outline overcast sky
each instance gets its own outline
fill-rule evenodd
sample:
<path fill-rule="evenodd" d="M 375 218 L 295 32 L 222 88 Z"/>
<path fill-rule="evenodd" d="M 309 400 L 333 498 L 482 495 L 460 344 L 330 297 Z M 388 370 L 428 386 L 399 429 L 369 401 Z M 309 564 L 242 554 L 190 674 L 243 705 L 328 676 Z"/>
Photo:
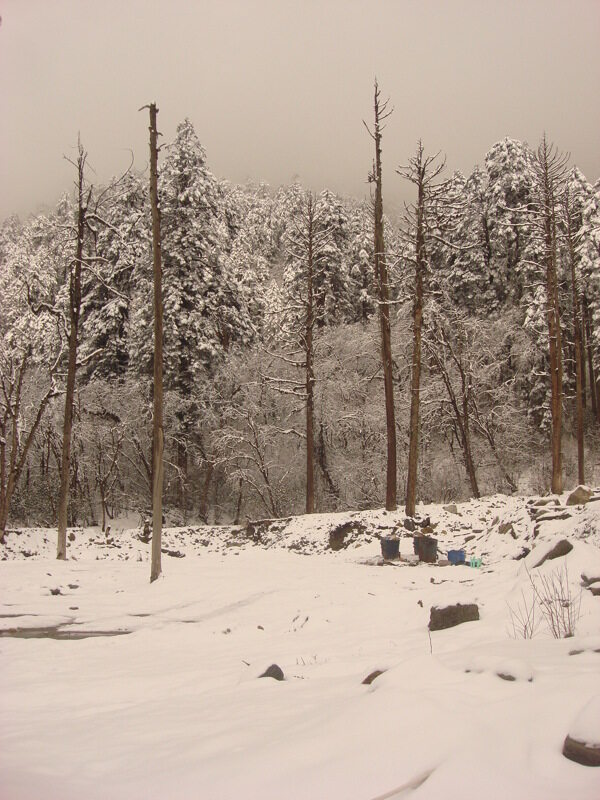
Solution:
<path fill-rule="evenodd" d="M 575 161 L 592 183 L 600 176 L 600 0 L 253 0 L 0 0 L 0 219 L 14 212 L 24 215 L 52 202 L 71 185 L 74 173 L 62 156 L 72 154 L 79 130 L 99 183 L 126 168 L 132 149 L 139 169 L 147 164 L 147 112 L 138 113 L 139 106 L 155 100 L 159 107 L 159 127 L 169 141 L 179 121 L 189 116 L 207 151 L 209 165 L 217 176 L 237 182 L 263 179 L 276 186 L 298 176 L 305 185 L 360 196 L 369 194 L 365 180 L 372 160 L 372 144 L 360 120 L 371 118 L 373 76 L 396 109 L 383 136 L 384 198 L 393 207 L 407 194 L 394 168 L 407 160 L 420 136 L 428 151 L 444 150 L 450 168 L 469 172 L 494 142 L 508 135 L 536 145 L 543 131 Z"/>

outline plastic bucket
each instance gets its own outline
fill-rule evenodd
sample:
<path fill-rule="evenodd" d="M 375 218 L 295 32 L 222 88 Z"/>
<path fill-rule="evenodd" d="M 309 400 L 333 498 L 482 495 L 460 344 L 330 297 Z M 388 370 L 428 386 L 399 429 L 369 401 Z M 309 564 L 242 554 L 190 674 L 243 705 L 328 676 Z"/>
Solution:
<path fill-rule="evenodd" d="M 383 558 L 387 560 L 395 559 L 399 559 L 399 552 L 400 542 L 398 538 L 392 537 L 381 537 L 381 550 Z"/>
<path fill-rule="evenodd" d="M 426 536 L 419 537 L 414 537 L 414 552 L 418 555 L 420 560 L 429 563 L 436 563 L 437 559 L 437 548 L 438 540 L 432 537 Z"/>
<path fill-rule="evenodd" d="M 447 553 L 448 560 L 452 565 L 465 564 L 465 550 L 449 550 Z"/>

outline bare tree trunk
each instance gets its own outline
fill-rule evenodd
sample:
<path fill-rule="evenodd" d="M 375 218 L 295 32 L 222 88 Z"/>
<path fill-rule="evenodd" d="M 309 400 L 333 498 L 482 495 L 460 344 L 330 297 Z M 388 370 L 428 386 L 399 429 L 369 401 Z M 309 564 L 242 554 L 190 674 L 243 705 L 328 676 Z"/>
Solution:
<path fill-rule="evenodd" d="M 578 462 L 578 484 L 585 484 L 584 441 L 583 414 L 583 399 L 584 391 L 583 387 L 582 370 L 581 322 L 576 273 L 576 257 L 575 233 L 573 226 L 572 211 L 569 204 L 568 192 L 565 198 L 565 217 L 567 228 L 567 239 L 569 254 L 573 309 L 573 324 L 575 355 L 576 379 L 576 419 Z"/>
<path fill-rule="evenodd" d="M 313 364 L 314 358 L 313 345 L 314 311 L 313 276 L 313 261 L 314 217 L 314 198 L 310 193 L 307 202 L 308 242 L 307 265 L 307 294 L 305 340 L 306 374 L 306 513 L 314 513 L 314 368 Z"/>
<path fill-rule="evenodd" d="M 162 503 L 163 479 L 163 454 L 164 442 L 163 419 L 163 378 L 162 374 L 163 358 L 163 322 L 160 214 L 158 196 L 158 181 L 157 112 L 156 103 L 149 105 L 150 123 L 150 192 L 152 211 L 153 251 L 153 278 L 154 288 L 153 299 L 154 321 L 154 374 L 153 397 L 153 442 L 152 491 L 153 523 L 150 583 L 155 581 L 161 573 Z"/>
<path fill-rule="evenodd" d="M 552 428 L 551 439 L 552 461 L 552 474 L 551 489 L 554 494 L 561 494 L 563 487 L 562 464 L 562 408 L 563 386 L 562 344 L 556 261 L 555 187 L 553 177 L 552 151 L 544 138 L 537 153 L 541 169 L 542 187 L 546 282 L 546 308 L 549 342 L 549 351 L 551 382 L 551 410 Z"/>
<path fill-rule="evenodd" d="M 382 123 L 391 114 L 386 109 L 387 101 L 380 105 L 380 92 L 375 81 L 374 106 L 374 130 L 371 135 L 375 142 L 375 166 L 371 179 L 375 184 L 374 221 L 374 255 L 375 259 L 374 270 L 378 289 L 381 335 L 381 345 L 385 398 L 387 446 L 386 498 L 386 510 L 395 510 L 397 505 L 397 464 L 395 418 L 390 322 L 389 284 L 385 254 L 382 189 L 381 142 L 383 127 Z"/>
<path fill-rule="evenodd" d="M 77 165 L 78 173 L 78 210 L 76 255 L 70 271 L 69 296 L 69 318 L 70 322 L 68 352 L 68 360 L 61 461 L 60 488 L 58 507 L 58 528 L 57 559 L 66 560 L 67 539 L 66 535 L 68 515 L 71 445 L 76 374 L 78 338 L 78 328 L 81 304 L 81 273 L 85 232 L 87 205 L 84 195 L 84 173 L 87 154 L 79 142 Z"/>
<path fill-rule="evenodd" d="M 413 308 L 413 346 L 411 380 L 411 401 L 409 431 L 409 451 L 406 496 L 406 515 L 411 517 L 415 515 L 416 505 L 417 473 L 418 467 L 420 386 L 421 366 L 421 351 L 423 308 L 423 277 L 426 266 L 425 239 L 424 234 L 424 219 L 425 207 L 423 151 L 421 142 L 419 142 L 417 155 L 418 177 L 418 192 L 416 246 L 415 289 Z"/>

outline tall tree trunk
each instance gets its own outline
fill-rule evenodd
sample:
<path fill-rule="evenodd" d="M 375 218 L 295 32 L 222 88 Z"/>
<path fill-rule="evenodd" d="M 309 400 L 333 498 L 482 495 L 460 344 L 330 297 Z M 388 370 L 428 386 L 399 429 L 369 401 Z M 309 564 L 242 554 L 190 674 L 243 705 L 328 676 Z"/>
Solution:
<path fill-rule="evenodd" d="M 373 178 L 375 185 L 374 224 L 375 277 L 378 289 L 381 336 L 381 345 L 385 398 L 387 449 L 386 495 L 386 510 L 395 510 L 397 505 L 397 463 L 395 417 L 391 344 L 389 295 L 389 284 L 385 253 L 383 211 L 381 150 L 382 122 L 392 112 L 386 112 L 386 103 L 380 106 L 380 93 L 376 82 L 375 84 L 374 105 L 374 131 L 372 135 L 375 142 L 375 166 Z"/>
<path fill-rule="evenodd" d="M 573 326 L 575 353 L 576 385 L 576 419 L 578 462 L 578 484 L 585 484 L 584 441 L 583 414 L 583 393 L 581 331 L 581 322 L 576 273 L 576 258 L 575 233 L 573 226 L 572 214 L 569 205 L 568 193 L 565 202 L 565 215 L 567 226 L 567 237 L 570 267 L 573 309 Z"/>
<path fill-rule="evenodd" d="M 86 154 L 79 142 L 77 166 L 78 172 L 78 209 L 76 255 L 70 271 L 69 292 L 69 318 L 70 324 L 68 350 L 68 360 L 63 429 L 59 501 L 58 506 L 58 528 L 57 559 L 66 560 L 67 540 L 66 536 L 68 513 L 72 431 L 77 359 L 78 331 L 81 303 L 81 274 L 87 210 L 84 194 L 84 175 Z"/>
<path fill-rule="evenodd" d="M 314 357 L 313 348 L 314 308 L 313 275 L 314 200 L 312 194 L 309 194 L 307 212 L 308 232 L 307 275 L 307 297 L 305 338 L 306 376 L 306 513 L 314 513 L 314 368 L 313 363 Z"/>
<path fill-rule="evenodd" d="M 425 202 L 423 165 L 422 160 L 422 146 L 419 141 L 417 160 L 419 167 L 416 244 L 415 289 L 413 308 L 413 346 L 411 380 L 411 399 L 409 433 L 409 451 L 406 496 L 406 515 L 411 517 L 415 515 L 418 462 L 421 359 L 422 322 L 423 318 L 423 277 L 426 265 L 424 225 Z"/>
<path fill-rule="evenodd" d="M 554 183 L 551 174 L 551 152 L 545 138 L 538 151 L 542 169 L 542 186 L 544 225 L 544 235 L 547 303 L 546 310 L 548 328 L 551 383 L 551 411 L 552 429 L 551 433 L 552 473 L 551 489 L 554 494 L 561 494 L 563 487 L 562 464 L 562 408 L 563 386 L 562 347 L 556 259 L 556 229 Z"/>
<path fill-rule="evenodd" d="M 163 321 L 160 213 L 158 197 L 158 181 L 157 112 L 156 104 L 152 103 L 149 107 L 150 123 L 150 192 L 152 212 L 153 250 L 153 286 L 154 335 L 153 438 L 152 493 L 153 521 L 151 567 L 150 582 L 155 581 L 161 573 L 162 503 L 163 479 L 163 454 L 164 442 L 163 419 L 163 377 L 162 373 L 163 361 Z"/>

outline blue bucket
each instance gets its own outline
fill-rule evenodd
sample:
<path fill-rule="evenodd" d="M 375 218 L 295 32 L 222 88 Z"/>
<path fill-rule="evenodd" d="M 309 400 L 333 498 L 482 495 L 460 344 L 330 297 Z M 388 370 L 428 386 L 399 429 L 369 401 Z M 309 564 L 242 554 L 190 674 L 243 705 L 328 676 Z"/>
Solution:
<path fill-rule="evenodd" d="M 449 550 L 447 554 L 448 556 L 448 560 L 451 565 L 465 564 L 465 550 Z"/>

